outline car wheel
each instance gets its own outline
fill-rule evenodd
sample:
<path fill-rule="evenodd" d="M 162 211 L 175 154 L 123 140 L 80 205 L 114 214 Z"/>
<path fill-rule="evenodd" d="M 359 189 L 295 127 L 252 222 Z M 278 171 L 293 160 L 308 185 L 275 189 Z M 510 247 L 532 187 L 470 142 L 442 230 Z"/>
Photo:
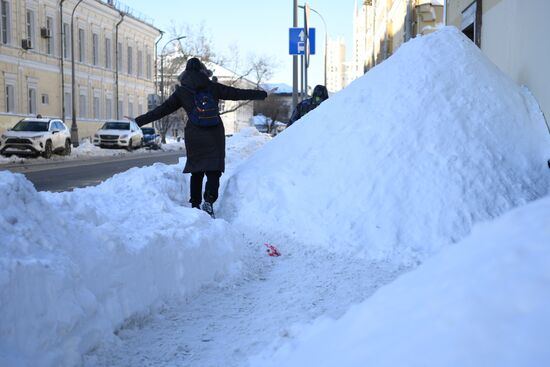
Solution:
<path fill-rule="evenodd" d="M 132 142 L 132 139 L 130 139 L 128 145 L 127 149 L 130 153 L 133 149 Z"/>
<path fill-rule="evenodd" d="M 72 149 L 72 145 L 70 139 L 66 139 L 64 148 L 63 155 L 68 156 L 71 154 Z"/>
<path fill-rule="evenodd" d="M 43 157 L 47 159 L 51 158 L 52 154 L 52 142 L 49 140 L 48 140 L 45 145 L 45 148 L 42 154 Z"/>

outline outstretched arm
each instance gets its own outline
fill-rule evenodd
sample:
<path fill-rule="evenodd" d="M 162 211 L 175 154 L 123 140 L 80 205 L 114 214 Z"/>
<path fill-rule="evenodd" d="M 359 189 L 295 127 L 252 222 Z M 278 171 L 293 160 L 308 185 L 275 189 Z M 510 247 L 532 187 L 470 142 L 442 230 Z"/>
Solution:
<path fill-rule="evenodd" d="M 263 90 L 241 89 L 232 87 L 217 83 L 214 83 L 215 87 L 217 91 L 217 96 L 219 99 L 230 100 L 262 100 L 267 97 L 267 93 Z"/>
<path fill-rule="evenodd" d="M 175 91 L 164 103 L 152 110 L 142 115 L 135 118 L 136 122 L 140 127 L 154 121 L 158 120 L 163 117 L 177 110 L 181 105 L 178 97 Z"/>

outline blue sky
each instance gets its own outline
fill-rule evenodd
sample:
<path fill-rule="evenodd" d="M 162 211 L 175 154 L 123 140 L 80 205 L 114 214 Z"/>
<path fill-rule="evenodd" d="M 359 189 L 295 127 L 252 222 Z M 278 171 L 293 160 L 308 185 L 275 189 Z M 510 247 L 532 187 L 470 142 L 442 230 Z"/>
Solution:
<path fill-rule="evenodd" d="M 292 0 L 273 0 L 269 1 L 253 0 L 204 0 L 200 1 L 176 0 L 122 0 L 125 4 L 153 19 L 154 25 L 163 30 L 168 30 L 171 23 L 197 25 L 203 22 L 213 41 L 215 51 L 224 54 L 228 54 L 228 46 L 238 43 L 241 55 L 245 56 L 252 52 L 273 57 L 280 65 L 273 78 L 274 82 L 292 83 L 292 57 L 288 55 L 288 28 L 292 26 Z M 323 16 L 327 24 L 329 37 L 345 36 L 348 53 L 351 46 L 353 13 L 354 0 L 312 0 L 307 3 Z M 309 75 L 310 85 L 323 83 L 324 27 L 320 18 L 312 12 L 311 19 L 311 26 L 317 28 L 317 54 L 312 56 Z M 301 26 L 303 15 L 300 9 L 299 20 Z M 305 1 L 299 1 L 299 5 L 303 5 Z M 162 40 L 159 46 L 163 46 Z"/>

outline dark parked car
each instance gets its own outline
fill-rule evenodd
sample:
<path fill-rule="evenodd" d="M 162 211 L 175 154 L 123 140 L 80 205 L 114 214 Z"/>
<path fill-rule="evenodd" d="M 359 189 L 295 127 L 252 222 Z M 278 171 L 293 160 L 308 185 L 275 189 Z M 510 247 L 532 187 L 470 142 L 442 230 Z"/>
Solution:
<path fill-rule="evenodd" d="M 152 149 L 160 149 L 161 143 L 161 138 L 160 134 L 156 131 L 156 129 L 149 127 L 142 127 L 141 129 L 143 133 L 144 142 L 144 146 L 149 147 Z"/>

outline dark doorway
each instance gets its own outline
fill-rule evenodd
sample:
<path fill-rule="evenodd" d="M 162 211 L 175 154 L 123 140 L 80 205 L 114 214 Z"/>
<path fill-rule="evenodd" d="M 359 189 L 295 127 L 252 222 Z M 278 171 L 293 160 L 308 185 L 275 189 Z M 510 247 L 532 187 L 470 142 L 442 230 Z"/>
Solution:
<path fill-rule="evenodd" d="M 470 39 L 479 47 L 481 47 L 481 37 L 482 15 L 482 0 L 474 0 L 462 13 L 461 28 L 463 33 Z"/>
<path fill-rule="evenodd" d="M 475 28 L 473 23 L 472 23 L 464 29 L 463 30 L 462 32 L 473 42 L 475 42 L 475 34 L 474 30 Z"/>

